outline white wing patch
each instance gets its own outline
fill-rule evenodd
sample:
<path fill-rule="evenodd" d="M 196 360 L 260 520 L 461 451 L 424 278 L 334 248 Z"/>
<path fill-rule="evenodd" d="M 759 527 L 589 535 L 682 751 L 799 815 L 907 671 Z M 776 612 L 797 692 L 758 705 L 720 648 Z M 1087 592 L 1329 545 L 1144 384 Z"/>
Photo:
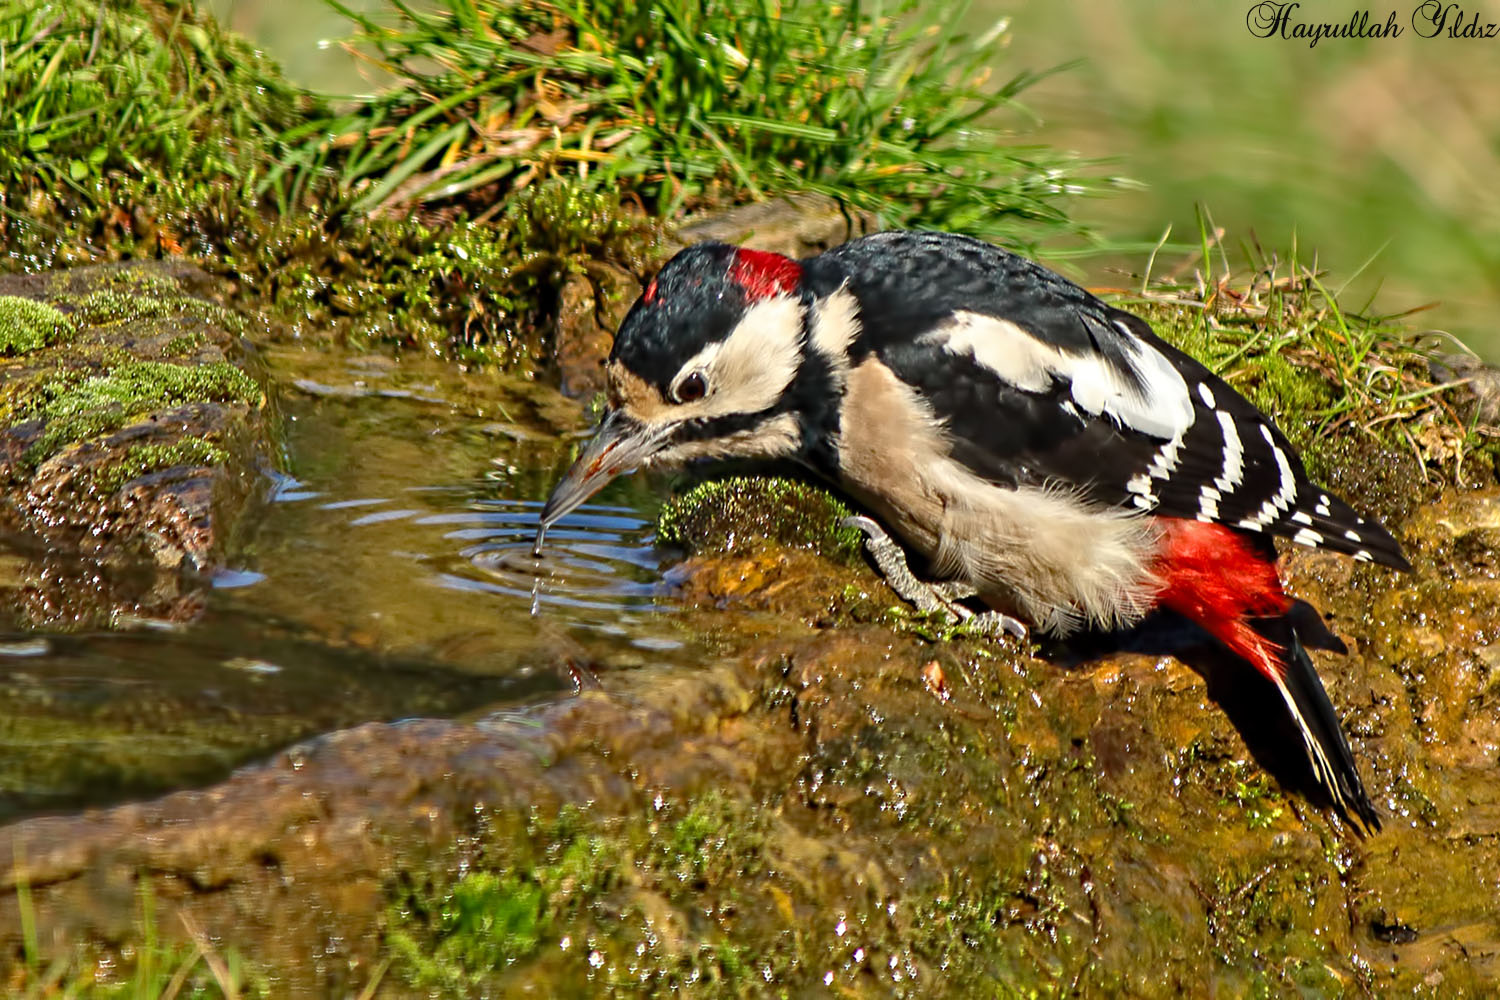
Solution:
<path fill-rule="evenodd" d="M 1078 358 L 1064 356 L 1076 370 L 1072 375 L 1072 396 L 1088 411 L 1113 417 L 1123 426 L 1157 437 L 1170 438 L 1181 436 L 1194 422 L 1194 407 L 1185 381 L 1167 358 L 1148 346 L 1128 336 L 1120 340 L 1130 358 L 1130 362 L 1142 384 L 1139 390 L 1124 381 L 1107 361 L 1094 357 Z"/>
<path fill-rule="evenodd" d="M 1278 491 L 1269 502 L 1279 511 L 1289 510 L 1296 498 L 1297 490 L 1296 479 L 1285 453 L 1276 443 L 1268 425 L 1260 424 L 1260 431 L 1272 451 L 1278 467 L 1280 482 Z"/>
<path fill-rule="evenodd" d="M 1218 502 L 1222 499 L 1222 495 L 1213 486 L 1205 485 L 1200 488 L 1199 510 L 1197 520 L 1208 522 L 1218 521 L 1219 516 Z"/>
<path fill-rule="evenodd" d="M 1159 502 L 1159 498 L 1154 494 L 1150 476 L 1143 473 L 1132 477 L 1126 484 L 1127 491 L 1135 495 L 1136 506 L 1147 507 L 1153 507 Z"/>
<path fill-rule="evenodd" d="M 1050 392 L 1058 379 L 1069 384 L 1072 401 L 1089 414 L 1108 416 L 1127 428 L 1166 440 L 1180 437 L 1194 421 L 1194 406 L 1187 384 L 1167 358 L 1141 342 L 1124 328 L 1094 327 L 1115 337 L 1142 386 L 1138 389 L 1122 376 L 1104 356 L 1076 355 L 1060 351 L 1013 322 L 968 311 L 957 311 L 950 320 L 927 335 L 955 355 L 969 355 L 1000 378 L 1022 390 L 1039 393 Z"/>

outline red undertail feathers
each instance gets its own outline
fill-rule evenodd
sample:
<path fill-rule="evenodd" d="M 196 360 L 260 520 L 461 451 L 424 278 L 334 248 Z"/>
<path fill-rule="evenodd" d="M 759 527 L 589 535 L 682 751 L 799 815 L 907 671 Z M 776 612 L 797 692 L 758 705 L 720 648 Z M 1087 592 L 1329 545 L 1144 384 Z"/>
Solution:
<path fill-rule="evenodd" d="M 1279 649 L 1251 626 L 1248 619 L 1284 615 L 1294 602 L 1284 593 L 1274 561 L 1252 547 L 1243 534 L 1220 524 L 1172 518 L 1157 518 L 1163 537 L 1157 569 L 1165 585 L 1158 598 L 1161 604 L 1200 625 L 1269 678 L 1279 679 L 1285 671 Z"/>
<path fill-rule="evenodd" d="M 1304 647 L 1308 644 L 1341 651 L 1342 643 L 1328 631 L 1315 609 L 1284 594 L 1272 553 L 1256 548 L 1255 539 L 1222 525 L 1181 519 L 1158 518 L 1163 540 L 1156 569 L 1163 582 L 1159 603 L 1198 624 L 1272 681 L 1276 686 L 1300 734 L 1315 777 L 1344 816 L 1370 830 L 1379 830 L 1380 820 L 1364 786 L 1337 714 Z"/>

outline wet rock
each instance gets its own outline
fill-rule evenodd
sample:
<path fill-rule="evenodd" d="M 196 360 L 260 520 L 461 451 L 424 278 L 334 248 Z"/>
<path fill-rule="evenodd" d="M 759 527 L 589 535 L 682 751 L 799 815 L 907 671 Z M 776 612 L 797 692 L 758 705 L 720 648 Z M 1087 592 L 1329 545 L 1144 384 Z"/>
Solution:
<path fill-rule="evenodd" d="M 829 197 L 812 193 L 785 196 L 742 206 L 701 218 L 689 217 L 679 229 L 678 235 L 682 246 L 713 240 L 775 252 L 797 259 L 813 255 L 878 229 L 876 221 L 870 214 L 848 209 Z"/>
<path fill-rule="evenodd" d="M 7 579 L 0 599 L 24 623 L 69 626 L 106 623 L 119 614 L 181 620 L 196 613 L 199 603 L 182 573 L 210 571 L 220 558 L 227 532 L 258 481 L 257 467 L 269 456 L 266 396 L 246 370 L 242 319 L 212 302 L 209 276 L 185 264 L 144 263 L 0 277 L 0 322 L 9 359 L 0 369 L 0 530 L 22 563 Z"/>
<path fill-rule="evenodd" d="M 597 765 L 596 751 L 667 761 L 680 781 L 718 775 L 724 762 L 718 754 L 677 756 L 678 741 L 693 734 L 712 745 L 723 722 L 743 714 L 753 696 L 729 671 L 667 681 L 660 693 L 676 692 L 676 701 L 592 693 L 560 705 L 475 726 L 434 721 L 364 726 L 299 747 L 214 789 L 77 817 L 33 821 L 9 884 L 22 880 L 40 895 L 37 916 L 73 940 L 117 940 L 129 923 L 130 899 L 142 871 L 150 871 L 161 904 L 186 908 L 216 941 L 249 943 L 245 930 L 264 940 L 252 945 L 307 995 L 324 995 L 325 985 L 367 977 L 397 856 L 414 862 L 471 831 L 477 813 L 513 814 L 593 798 L 605 809 L 633 804 L 638 793 L 630 777 Z M 746 757 L 738 768 L 752 771 L 756 760 Z"/>
<path fill-rule="evenodd" d="M 624 315 L 615 309 L 601 308 L 612 294 L 621 296 L 626 309 L 639 293 L 639 286 L 627 273 L 619 272 L 613 290 L 597 286 L 589 274 L 572 274 L 564 282 L 559 295 L 555 353 L 561 376 L 561 391 L 570 396 L 586 398 L 605 389 L 604 365 L 612 345 L 613 332 Z"/>
<path fill-rule="evenodd" d="M 1452 494 L 1407 530 L 1418 572 L 1412 578 L 1312 552 L 1288 557 L 1292 590 L 1324 607 L 1355 652 L 1318 658 L 1387 828 L 1361 841 L 1307 797 L 1309 783 L 1253 737 L 1267 718 L 1192 648 L 1104 655 L 1070 666 L 1036 659 L 1014 642 L 932 642 L 844 617 L 825 627 L 829 597 L 857 587 L 893 602 L 866 573 L 795 548 L 695 558 L 680 573 L 683 592 L 719 609 L 686 612 L 685 628 L 722 634 L 723 655 L 696 671 L 649 666 L 607 673 L 575 699 L 465 723 L 370 724 L 301 746 L 211 789 L 79 816 L 36 819 L 10 827 L 21 860 L 9 878 L 27 883 L 42 934 L 105 941 L 126 931 L 140 878 L 149 877 L 161 912 L 185 912 L 221 946 L 273 970 L 280 991 L 306 997 L 362 987 L 387 948 L 399 956 L 393 981 L 437 992 L 476 981 L 496 995 L 663 990 L 705 983 L 724 990 L 938 995 L 1063 991 L 1140 996 L 1415 992 L 1436 981 L 1457 993 L 1483 994 L 1500 975 L 1491 872 L 1500 871 L 1500 794 L 1493 779 L 1500 720 L 1492 709 L 1500 601 L 1489 578 L 1445 561 L 1454 538 L 1490 521 L 1500 495 Z M 507 917 L 472 926 L 453 915 L 479 903 Z M 0 906 L 0 940 L 19 941 L 15 906 Z"/>
<path fill-rule="evenodd" d="M 307 743 L 212 787 L 137 804 L 10 825 L 18 859 L 7 886 L 27 885 L 41 939 L 114 945 L 135 939 L 142 880 L 158 904 L 160 937 L 185 940 L 179 912 L 218 946 L 269 972 L 279 996 L 360 992 L 386 956 L 391 991 L 545 996 L 702 990 L 710 994 L 1001 995 L 1381 995 L 1431 990 L 1486 996 L 1500 977 L 1500 937 L 1493 915 L 1500 868 L 1499 713 L 1500 592 L 1493 573 L 1500 491 L 1449 490 L 1398 528 L 1418 571 L 1409 576 L 1298 548 L 1284 559 L 1292 591 L 1324 609 L 1352 654 L 1315 656 L 1387 828 L 1362 841 L 1319 805 L 1294 735 L 1274 729 L 1279 709 L 1246 671 L 1179 636 L 1161 635 L 1122 651 L 1042 658 L 1012 640 L 931 642 L 900 623 L 911 618 L 837 538 L 838 508 L 809 495 L 798 519 L 756 515 L 797 506 L 771 482 L 705 487 L 674 514 L 686 540 L 710 540 L 673 571 L 684 631 L 711 639 L 702 667 L 666 668 L 645 652 L 627 668 L 592 672 L 575 698 L 465 721 L 369 724 Z M 19 905 L 0 899 L 0 955 L 20 954 Z M 319 384 L 344 385 L 349 373 L 316 372 Z M 365 372 L 353 381 L 409 385 Z"/>

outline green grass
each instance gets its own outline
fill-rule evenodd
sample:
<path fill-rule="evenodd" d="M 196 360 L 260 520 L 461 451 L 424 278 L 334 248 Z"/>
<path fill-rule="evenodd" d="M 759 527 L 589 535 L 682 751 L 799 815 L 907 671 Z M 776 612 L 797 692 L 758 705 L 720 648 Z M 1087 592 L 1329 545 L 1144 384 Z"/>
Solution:
<path fill-rule="evenodd" d="M 353 48 L 400 83 L 336 116 L 307 124 L 302 145 L 288 165 L 294 189 L 331 170 L 355 213 L 400 213 L 458 203 L 483 211 L 538 178 L 558 174 L 626 190 L 652 214 L 670 216 L 685 208 L 758 199 L 783 191 L 818 190 L 877 214 L 885 222 L 956 228 L 1028 247 L 1051 231 L 1077 229 L 1061 207 L 1069 196 L 1095 188 L 1075 159 L 1014 137 L 1032 123 L 1016 99 L 1042 76 L 1022 71 L 993 81 L 994 66 L 1008 62 L 1003 23 L 975 38 L 961 32 L 951 10 L 905 0 L 890 4 L 829 4 L 819 0 L 676 0 L 650 4 L 634 0 L 529 4 L 506 0 L 448 0 L 422 7 L 392 0 L 395 26 L 329 1 L 359 26 Z"/>
<path fill-rule="evenodd" d="M 142 878 L 137 895 L 139 910 L 135 928 L 136 940 L 119 954 L 106 954 L 98 948 L 78 943 L 54 954 L 43 948 L 39 938 L 35 906 L 29 884 L 21 879 L 15 889 L 23 935 L 20 963 L 9 970 L 7 984 L 12 996 L 31 998 L 76 998 L 80 1000 L 212 1000 L 271 995 L 265 983 L 254 980 L 236 953 L 220 951 L 187 915 L 181 917 L 184 928 L 194 944 L 173 944 L 161 940 L 155 899 L 149 879 Z"/>
<path fill-rule="evenodd" d="M 243 210 L 274 161 L 278 134 L 294 124 L 302 98 L 246 42 L 225 32 L 187 3 L 96 3 L 86 0 L 17 0 L 0 8 L 0 135 L 0 243 L 16 264 L 34 265 L 110 253 L 111 248 L 177 251 L 206 243 L 211 225 Z M 195 216 L 198 226 L 173 218 L 179 213 Z"/>
<path fill-rule="evenodd" d="M 1407 454 L 1424 474 L 1430 464 L 1458 475 L 1465 455 L 1479 444 L 1452 390 L 1459 386 L 1435 382 L 1428 361 L 1432 345 L 1419 342 L 1401 318 L 1363 315 L 1345 308 L 1326 283 L 1328 276 L 1295 255 L 1285 259 L 1251 242 L 1231 251 L 1205 212 L 1199 212 L 1198 252 L 1176 262 L 1150 258 L 1136 288 L 1116 290 L 1113 300 L 1148 319 L 1161 335 L 1205 363 L 1274 420 L 1303 453 L 1310 470 L 1318 477 L 1337 442 L 1362 442 Z"/>

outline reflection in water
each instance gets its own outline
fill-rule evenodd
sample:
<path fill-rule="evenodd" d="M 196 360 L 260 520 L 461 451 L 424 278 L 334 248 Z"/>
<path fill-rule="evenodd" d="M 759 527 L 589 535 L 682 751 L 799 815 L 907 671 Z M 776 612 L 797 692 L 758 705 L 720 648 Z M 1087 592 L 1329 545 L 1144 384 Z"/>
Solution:
<path fill-rule="evenodd" d="M 483 483 L 446 487 L 417 486 L 388 496 L 328 500 L 338 491 L 300 484 L 277 498 L 278 505 L 323 500 L 295 518 L 301 526 L 287 536 L 300 551 L 333 540 L 344 551 L 359 550 L 362 559 L 394 562 L 372 581 L 368 573 L 324 583 L 333 590 L 320 600 L 341 599 L 340 590 L 351 586 L 364 595 L 380 591 L 380 579 L 400 586 L 405 607 L 386 608 L 391 615 L 445 598 L 411 588 L 428 588 L 501 598 L 495 603 L 475 598 L 473 627 L 487 629 L 517 624 L 520 615 L 545 617 L 548 608 L 567 612 L 557 617 L 571 629 L 621 636 L 673 627 L 649 614 L 657 605 L 660 557 L 651 546 L 651 522 L 633 507 L 602 504 L 586 505 L 554 526 L 542 556 L 533 555 L 532 541 L 543 504 L 537 500 L 475 497 Z M 673 649 L 681 643 L 658 634 L 638 648 Z M 464 608 L 447 603 L 441 617 L 465 616 Z M 379 534 L 354 534 L 349 530 L 378 528 Z M 265 603 L 279 605 L 278 596 L 269 596 Z"/>
<path fill-rule="evenodd" d="M 375 719 L 454 714 L 483 703 L 525 702 L 552 695 L 565 686 L 555 672 L 518 663 L 510 674 L 480 677 L 456 671 L 440 661 L 328 643 L 288 623 L 271 621 L 227 609 L 213 610 L 189 628 L 53 636 L 46 639 L 0 639 L 7 647 L 30 655 L 0 664 L 0 700 L 6 709 L 0 737 L 0 822 L 28 813 L 106 803 L 215 780 L 237 765 L 314 734 Z"/>
<path fill-rule="evenodd" d="M 515 710 L 568 693 L 582 674 L 662 662 L 690 664 L 699 658 L 671 615 L 660 614 L 658 558 L 651 545 L 650 496 L 637 481 L 617 487 L 556 525 L 543 558 L 530 553 L 542 497 L 569 454 L 556 427 L 525 435 L 489 435 L 472 414 L 522 406 L 510 402 L 437 406 L 392 390 L 359 397 L 297 396 L 284 401 L 289 474 L 271 475 L 262 508 L 247 520 L 229 566 L 205 581 L 202 616 L 186 626 L 148 620 L 119 622 L 121 631 L 79 635 L 0 635 L 0 821 L 40 810 L 78 808 L 216 780 L 230 769 L 310 736 L 372 720 Z M 386 376 L 360 370 L 365 383 Z"/>

